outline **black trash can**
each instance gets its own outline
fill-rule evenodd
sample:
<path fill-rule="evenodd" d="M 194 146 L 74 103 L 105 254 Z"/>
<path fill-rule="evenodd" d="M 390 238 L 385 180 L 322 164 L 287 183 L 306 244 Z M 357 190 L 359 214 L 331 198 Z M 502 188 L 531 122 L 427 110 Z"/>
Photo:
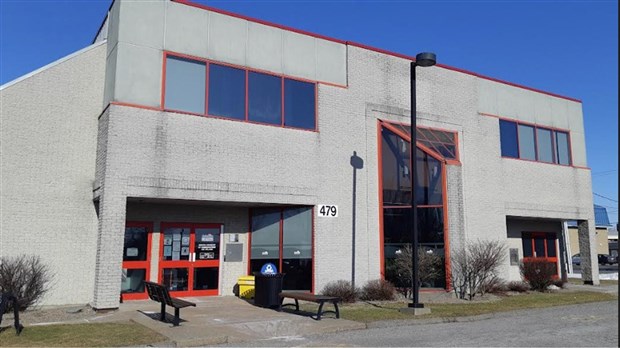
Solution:
<path fill-rule="evenodd" d="M 262 274 L 258 272 L 254 274 L 255 278 L 255 286 L 254 303 L 255 305 L 267 308 L 273 308 L 279 306 L 280 300 L 278 295 L 282 290 L 283 278 L 285 274 L 281 273 L 271 274 Z"/>

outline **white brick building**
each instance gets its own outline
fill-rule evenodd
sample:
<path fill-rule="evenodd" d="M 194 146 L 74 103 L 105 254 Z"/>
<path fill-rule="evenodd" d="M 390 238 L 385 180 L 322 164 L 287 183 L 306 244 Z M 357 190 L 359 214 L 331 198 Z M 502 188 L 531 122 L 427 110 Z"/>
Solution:
<path fill-rule="evenodd" d="M 410 239 L 408 223 L 411 182 L 409 135 L 410 101 L 410 57 L 239 16 L 179 0 L 139 2 L 115 0 L 93 45 L 1 87 L 2 119 L 2 163 L 0 255 L 39 254 L 57 274 L 46 304 L 90 303 L 99 309 L 119 307 L 119 293 L 126 299 L 144 298 L 142 279 L 164 283 L 179 296 L 230 295 L 238 277 L 255 271 L 269 261 L 285 273 L 285 287 L 318 291 L 328 282 L 341 279 L 352 280 L 358 285 L 384 276 L 391 280 L 390 262 Z M 563 273 L 566 260 L 562 227 L 565 220 L 579 220 L 584 280 L 598 285 L 590 173 L 587 167 L 581 101 L 441 65 L 418 70 L 418 155 L 420 243 L 443 258 L 445 275 L 424 286 L 448 288 L 449 250 L 479 238 L 503 240 L 514 257 L 506 256 L 503 273 L 506 280 L 520 279 L 517 261 L 525 257 L 545 257 Z M 322 204 L 338 205 L 338 217 L 320 217 L 316 207 Z"/>

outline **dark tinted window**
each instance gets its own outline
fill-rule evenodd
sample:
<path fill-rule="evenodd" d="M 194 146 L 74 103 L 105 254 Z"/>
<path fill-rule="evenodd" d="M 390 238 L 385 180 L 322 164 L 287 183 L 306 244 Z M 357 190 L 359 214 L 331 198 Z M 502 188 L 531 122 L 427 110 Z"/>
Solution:
<path fill-rule="evenodd" d="M 146 227 L 125 227 L 123 261 L 146 261 L 147 257 L 148 234 Z"/>
<path fill-rule="evenodd" d="M 215 64 L 209 64 L 209 85 L 208 114 L 214 116 L 219 116 L 244 120 L 245 118 L 245 71 L 243 70 Z"/>
<path fill-rule="evenodd" d="M 570 160 L 570 156 L 568 138 L 568 134 L 564 132 L 555 132 L 556 143 L 557 147 L 557 163 L 564 165 L 569 165 L 571 164 Z"/>
<path fill-rule="evenodd" d="M 385 243 L 412 243 L 411 215 L 411 208 L 392 208 L 390 209 L 384 209 L 384 239 Z"/>
<path fill-rule="evenodd" d="M 537 136 L 537 140 L 538 160 L 546 162 L 554 162 L 552 134 L 551 130 L 541 128 L 536 128 Z"/>
<path fill-rule="evenodd" d="M 556 242 L 555 236 L 551 235 L 549 235 L 546 237 L 547 241 L 547 257 L 556 257 L 556 246 L 555 242 Z"/>
<path fill-rule="evenodd" d="M 252 121 L 280 125 L 282 124 L 282 97 L 281 78 L 271 75 L 253 72 L 249 72 L 248 79 L 248 100 L 249 104 L 248 115 L 248 119 Z"/>
<path fill-rule="evenodd" d="M 545 252 L 544 237 L 535 237 L 534 240 L 535 253 L 535 257 L 545 257 Z"/>
<path fill-rule="evenodd" d="M 418 205 L 439 205 L 443 204 L 442 197 L 442 178 L 441 163 L 433 157 L 428 155 L 417 148 L 417 160 L 416 167 L 417 171 L 416 180 L 416 200 Z"/>
<path fill-rule="evenodd" d="M 437 243 L 444 244 L 444 227 L 443 208 L 417 208 L 419 243 Z"/>
<path fill-rule="evenodd" d="M 168 56 L 166 60 L 165 100 L 163 106 L 167 109 L 184 111 L 203 114 L 205 111 L 205 95 L 206 63 L 175 57 Z"/>
<path fill-rule="evenodd" d="M 251 259 L 268 259 L 279 258 L 279 248 L 280 240 L 279 236 L 280 226 L 280 218 L 281 214 L 279 210 L 254 210 L 252 214 Z"/>
<path fill-rule="evenodd" d="M 501 120 L 499 121 L 500 127 L 501 156 L 507 157 L 518 158 L 519 154 L 518 152 L 517 129 L 517 123 Z"/>
<path fill-rule="evenodd" d="M 533 257 L 532 240 L 531 236 L 529 235 L 524 235 L 522 240 L 523 244 L 523 256 L 526 257 Z"/>
<path fill-rule="evenodd" d="M 284 106 L 285 110 L 284 117 L 285 126 L 307 129 L 315 129 L 315 84 L 289 79 L 284 79 Z"/>
<path fill-rule="evenodd" d="M 386 129 L 382 129 L 382 161 L 383 193 L 383 204 L 387 206 L 392 205 L 411 205 L 411 183 L 410 158 L 410 144 L 395 134 Z"/>

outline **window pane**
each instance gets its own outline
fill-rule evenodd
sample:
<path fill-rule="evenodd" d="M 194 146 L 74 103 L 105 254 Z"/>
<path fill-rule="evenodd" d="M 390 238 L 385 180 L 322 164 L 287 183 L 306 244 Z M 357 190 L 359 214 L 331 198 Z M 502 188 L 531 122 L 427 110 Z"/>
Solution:
<path fill-rule="evenodd" d="M 124 293 L 144 293 L 144 282 L 146 274 L 146 269 L 123 269 L 122 273 L 121 292 Z"/>
<path fill-rule="evenodd" d="M 394 205 L 411 205 L 411 183 L 410 158 L 410 144 L 395 134 L 386 129 L 382 129 L 382 166 L 383 188 L 383 203 L 385 206 Z"/>
<path fill-rule="evenodd" d="M 285 118 L 284 122 L 286 126 L 308 129 L 315 129 L 315 84 L 289 79 L 285 79 L 284 82 L 285 88 L 284 92 Z"/>
<path fill-rule="evenodd" d="M 517 123 L 501 120 L 499 121 L 500 127 L 501 156 L 507 157 L 518 158 L 517 128 Z"/>
<path fill-rule="evenodd" d="M 168 56 L 166 60 L 165 100 L 164 105 L 166 109 L 171 109 L 203 114 L 205 111 L 205 95 L 206 65 L 205 63 L 177 57 Z"/>
<path fill-rule="evenodd" d="M 283 258 L 294 259 L 312 259 L 312 208 L 304 207 L 302 208 L 297 208 L 285 209 L 283 213 Z"/>
<path fill-rule="evenodd" d="M 542 237 L 535 237 L 534 240 L 535 253 L 535 257 L 545 257 L 545 253 L 544 238 Z"/>
<path fill-rule="evenodd" d="M 123 261 L 146 261 L 147 257 L 147 251 L 148 239 L 149 235 L 147 229 L 143 227 L 126 227 L 125 230 L 124 242 L 123 257 Z"/>
<path fill-rule="evenodd" d="M 163 243 L 163 251 L 162 260 L 166 261 L 189 260 L 190 231 L 190 228 L 167 228 L 164 230 Z"/>
<path fill-rule="evenodd" d="M 248 81 L 248 100 L 249 104 L 248 119 L 252 121 L 281 125 L 282 121 L 281 104 L 281 99 L 282 95 L 281 90 L 281 78 L 271 75 L 253 72 L 249 72 Z"/>
<path fill-rule="evenodd" d="M 168 269 L 163 269 L 162 280 L 162 285 L 166 286 L 169 291 L 184 291 L 188 290 L 188 268 L 170 268 Z"/>
<path fill-rule="evenodd" d="M 557 160 L 559 164 L 565 165 L 569 165 L 571 164 L 570 160 L 570 156 L 568 140 L 568 134 L 563 132 L 555 132 L 556 141 L 557 145 Z"/>
<path fill-rule="evenodd" d="M 547 243 L 547 257 L 556 257 L 556 241 L 555 236 L 551 235 L 549 235 L 546 237 Z"/>
<path fill-rule="evenodd" d="M 444 227 L 443 208 L 417 208 L 418 228 L 418 239 L 420 243 L 435 243 L 444 244 Z"/>
<path fill-rule="evenodd" d="M 280 210 L 264 210 L 254 210 L 252 214 L 251 259 L 268 259 L 279 258 L 279 250 Z"/>
<path fill-rule="evenodd" d="M 552 134 L 551 130 L 546 129 L 542 128 L 537 128 L 537 138 L 538 160 L 540 161 L 549 162 L 553 162 L 553 149 L 552 138 L 551 134 Z"/>
<path fill-rule="evenodd" d="M 518 125 L 519 151 L 520 158 L 525 159 L 536 160 L 535 142 L 534 133 L 534 127 L 522 125 Z"/>
<path fill-rule="evenodd" d="M 283 290 L 311 290 L 312 282 L 312 259 L 283 259 L 282 272 L 287 275 L 283 278 Z"/>
<path fill-rule="evenodd" d="M 526 257 L 532 257 L 534 256 L 532 246 L 532 240 L 530 236 L 528 235 L 524 235 L 523 238 L 522 243 L 523 241 L 523 256 Z"/>
<path fill-rule="evenodd" d="M 384 209 L 384 242 L 386 245 L 386 252 L 385 250 L 386 257 L 390 256 L 395 257 L 395 255 L 388 255 L 387 248 L 388 250 L 388 244 L 412 243 L 411 214 L 411 208 L 392 208 L 390 209 Z"/>
<path fill-rule="evenodd" d="M 442 197 L 442 180 L 441 163 L 434 158 L 428 155 L 419 149 L 417 149 L 416 178 L 416 201 L 418 205 L 438 205 L 443 204 Z"/>
<path fill-rule="evenodd" d="M 244 120 L 245 118 L 245 71 L 243 70 L 215 64 L 209 64 L 209 86 L 208 115 L 219 116 Z"/>
<path fill-rule="evenodd" d="M 219 277 L 219 270 L 216 266 L 215 268 L 194 268 L 194 273 L 193 290 L 209 290 L 218 289 Z"/>

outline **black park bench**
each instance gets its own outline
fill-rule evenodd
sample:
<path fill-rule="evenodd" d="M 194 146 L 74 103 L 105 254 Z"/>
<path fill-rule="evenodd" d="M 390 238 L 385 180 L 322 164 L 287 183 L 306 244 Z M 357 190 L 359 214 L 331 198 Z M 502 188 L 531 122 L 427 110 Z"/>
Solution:
<path fill-rule="evenodd" d="M 295 300 L 296 311 L 299 311 L 299 300 L 318 303 L 319 307 L 317 313 L 317 320 L 321 320 L 322 314 L 327 313 L 335 313 L 337 319 L 339 316 L 339 312 L 338 303 L 341 299 L 339 297 L 335 297 L 319 295 L 315 295 L 308 292 L 294 291 L 284 291 L 279 294 L 280 300 L 280 304 L 278 310 L 281 311 L 283 304 L 284 298 L 290 298 Z M 323 311 L 323 307 L 326 302 L 332 303 L 336 311 Z"/>
<path fill-rule="evenodd" d="M 191 306 L 196 307 L 196 304 L 194 303 L 176 298 L 172 298 L 167 288 L 160 284 L 152 282 L 146 281 L 144 283 L 148 294 L 150 299 L 157 302 L 161 302 L 161 312 L 160 321 L 165 322 L 166 313 L 165 309 L 166 305 L 170 306 L 175 308 L 175 316 L 173 324 L 175 326 L 179 326 L 180 316 L 180 309 Z"/>

